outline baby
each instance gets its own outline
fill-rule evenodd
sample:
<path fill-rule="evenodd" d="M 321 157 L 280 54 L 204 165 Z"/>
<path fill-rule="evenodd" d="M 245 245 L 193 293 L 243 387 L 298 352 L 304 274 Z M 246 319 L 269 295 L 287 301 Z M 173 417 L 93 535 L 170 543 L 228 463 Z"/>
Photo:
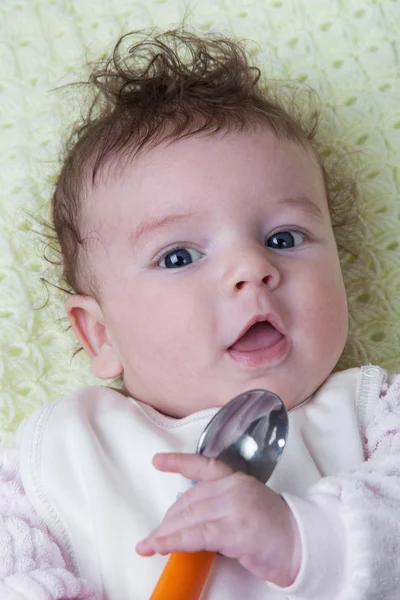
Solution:
<path fill-rule="evenodd" d="M 53 221 L 63 257 L 64 277 L 70 292 L 65 306 L 73 329 L 98 378 L 122 377 L 123 389 L 90 386 L 39 410 L 19 428 L 16 449 L 2 452 L 2 526 L 0 598 L 148 600 L 170 552 L 211 550 L 218 553 L 201 600 L 348 599 L 395 600 L 400 582 L 400 560 L 397 555 L 400 525 L 400 378 L 370 366 L 332 374 L 344 347 L 348 331 L 347 303 L 331 216 L 336 210 L 323 164 L 314 141 L 315 123 L 306 128 L 258 83 L 259 74 L 235 42 L 172 32 L 139 41 L 124 53 L 125 37 L 119 42 L 110 61 L 95 68 L 90 78 L 98 93 L 85 121 L 76 127 L 56 186 L 52 206 Z M 255 388 L 271 390 L 282 398 L 289 412 L 289 436 L 282 459 L 267 486 L 216 461 L 194 454 L 199 436 L 219 408 L 240 393 Z"/>

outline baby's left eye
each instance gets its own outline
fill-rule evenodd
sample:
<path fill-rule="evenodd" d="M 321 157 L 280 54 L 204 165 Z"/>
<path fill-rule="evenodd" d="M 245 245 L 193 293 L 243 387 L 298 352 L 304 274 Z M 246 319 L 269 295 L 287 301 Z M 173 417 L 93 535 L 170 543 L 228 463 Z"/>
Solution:
<path fill-rule="evenodd" d="M 305 235 L 297 231 L 282 231 L 274 234 L 267 239 L 266 246 L 275 249 L 285 249 L 292 248 L 299 245 L 305 241 Z"/>
<path fill-rule="evenodd" d="M 202 258 L 203 254 L 196 250 L 192 248 L 178 248 L 165 255 L 163 259 L 158 263 L 158 266 L 169 269 L 174 268 L 178 268 L 186 266 Z"/>

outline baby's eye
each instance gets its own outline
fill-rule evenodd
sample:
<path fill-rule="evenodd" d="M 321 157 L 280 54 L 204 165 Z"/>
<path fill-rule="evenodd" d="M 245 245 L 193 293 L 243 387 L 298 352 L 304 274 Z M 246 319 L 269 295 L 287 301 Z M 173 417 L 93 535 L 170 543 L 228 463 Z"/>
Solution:
<path fill-rule="evenodd" d="M 301 233 L 297 231 L 282 231 L 274 234 L 267 239 L 266 245 L 271 248 L 278 249 L 285 249 L 292 248 L 304 242 L 306 237 Z"/>
<path fill-rule="evenodd" d="M 186 266 L 202 258 L 203 254 L 196 250 L 191 248 L 178 248 L 168 253 L 158 264 L 161 268 L 177 268 Z"/>

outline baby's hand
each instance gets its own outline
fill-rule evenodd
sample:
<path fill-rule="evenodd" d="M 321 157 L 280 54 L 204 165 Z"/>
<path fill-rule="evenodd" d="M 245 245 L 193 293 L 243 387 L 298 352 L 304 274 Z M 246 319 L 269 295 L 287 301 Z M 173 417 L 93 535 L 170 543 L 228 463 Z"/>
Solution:
<path fill-rule="evenodd" d="M 299 532 L 294 518 L 284 499 L 254 478 L 241 473 L 234 473 L 223 462 L 193 454 L 168 453 L 156 455 L 153 460 L 154 467 L 162 471 L 178 473 L 200 482 L 184 493 L 168 510 L 161 524 L 136 546 L 137 552 L 146 557 L 156 553 L 165 554 L 181 551 L 216 551 L 228 557 L 236 559 L 247 569 L 257 577 L 285 587 L 293 582 L 299 570 L 301 557 Z"/>

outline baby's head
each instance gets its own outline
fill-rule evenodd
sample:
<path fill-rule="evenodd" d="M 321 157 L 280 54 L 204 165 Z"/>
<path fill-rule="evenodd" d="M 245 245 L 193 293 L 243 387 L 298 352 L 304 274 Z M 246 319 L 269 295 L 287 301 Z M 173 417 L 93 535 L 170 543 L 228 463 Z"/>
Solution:
<path fill-rule="evenodd" d="M 280 395 L 290 409 L 314 392 L 335 367 L 347 338 L 347 304 L 331 217 L 332 211 L 324 169 L 313 145 L 314 125 L 307 130 L 258 84 L 259 70 L 249 67 L 243 52 L 233 42 L 200 39 L 174 33 L 135 44 L 130 53 L 122 54 L 118 45 L 112 60 L 93 72 L 92 80 L 99 94 L 86 121 L 76 130 L 53 197 L 53 219 L 63 255 L 65 278 L 72 291 L 65 305 L 74 331 L 90 359 L 93 373 L 102 379 L 122 375 L 126 393 L 164 413 L 180 418 L 201 409 L 222 405 L 241 392 L 253 388 L 266 388 Z"/>

